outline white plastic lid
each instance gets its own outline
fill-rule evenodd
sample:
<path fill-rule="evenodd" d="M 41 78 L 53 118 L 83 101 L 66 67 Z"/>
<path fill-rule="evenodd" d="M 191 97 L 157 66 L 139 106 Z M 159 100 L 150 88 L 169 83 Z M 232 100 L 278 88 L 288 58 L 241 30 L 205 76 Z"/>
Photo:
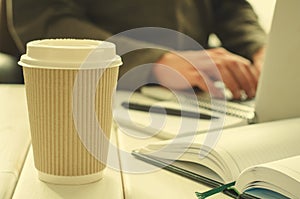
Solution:
<path fill-rule="evenodd" d="M 19 64 L 24 67 L 50 68 L 55 69 L 55 68 L 66 69 L 85 69 L 104 68 L 120 66 L 122 63 L 120 56 L 116 55 L 116 48 L 114 44 L 109 42 L 104 41 L 81 39 L 45 39 L 43 40 L 38 40 L 32 41 L 27 43 L 27 50 L 26 54 L 22 55 L 20 59 Z"/>

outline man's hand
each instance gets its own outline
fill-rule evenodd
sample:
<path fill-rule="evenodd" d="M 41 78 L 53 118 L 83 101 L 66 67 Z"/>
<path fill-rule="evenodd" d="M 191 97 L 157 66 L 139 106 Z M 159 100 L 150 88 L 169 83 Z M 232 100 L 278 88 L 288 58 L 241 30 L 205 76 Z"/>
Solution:
<path fill-rule="evenodd" d="M 259 72 L 257 68 L 252 66 L 250 61 L 242 57 L 232 53 L 222 48 L 216 48 L 202 51 L 183 51 L 171 53 L 167 53 L 160 58 L 154 67 L 153 72 L 157 79 L 161 84 L 174 89 L 183 89 L 195 86 L 200 88 L 205 91 L 209 92 L 214 96 L 221 96 L 220 91 L 214 84 L 215 81 L 223 81 L 230 91 L 232 92 L 234 99 L 240 99 L 242 90 L 246 92 L 249 99 L 255 96 Z"/>
<path fill-rule="evenodd" d="M 252 58 L 253 62 L 253 64 L 258 70 L 260 72 L 262 68 L 264 62 L 265 52 L 265 47 L 263 47 L 261 48 L 255 52 Z"/>

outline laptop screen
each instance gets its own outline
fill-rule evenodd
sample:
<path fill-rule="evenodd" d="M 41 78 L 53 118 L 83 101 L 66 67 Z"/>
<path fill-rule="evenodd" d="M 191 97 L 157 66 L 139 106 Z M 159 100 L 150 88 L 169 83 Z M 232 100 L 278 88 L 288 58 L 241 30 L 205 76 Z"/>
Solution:
<path fill-rule="evenodd" d="M 255 104 L 256 122 L 263 122 L 298 117 L 300 116 L 300 89 L 298 88 L 300 85 L 300 0 L 277 0 L 274 13 L 273 20 L 269 36 L 265 60 L 261 75 L 255 100 Z"/>

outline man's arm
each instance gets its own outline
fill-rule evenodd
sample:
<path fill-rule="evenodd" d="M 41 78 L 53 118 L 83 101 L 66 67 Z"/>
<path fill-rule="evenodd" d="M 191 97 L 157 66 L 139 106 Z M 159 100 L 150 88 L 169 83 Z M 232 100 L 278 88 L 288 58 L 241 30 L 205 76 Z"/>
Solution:
<path fill-rule="evenodd" d="M 220 39 L 223 47 L 230 51 L 246 58 L 253 61 L 253 55 L 257 52 L 262 48 L 263 48 L 266 42 L 266 34 L 265 32 L 259 23 L 258 18 L 251 5 L 245 0 L 213 0 L 213 12 L 215 12 L 213 22 L 213 27 L 214 31 Z"/>

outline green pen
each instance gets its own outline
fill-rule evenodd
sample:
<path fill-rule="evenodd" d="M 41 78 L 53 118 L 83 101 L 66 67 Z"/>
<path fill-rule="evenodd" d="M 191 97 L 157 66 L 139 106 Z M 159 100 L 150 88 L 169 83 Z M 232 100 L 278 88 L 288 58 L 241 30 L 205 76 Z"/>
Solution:
<path fill-rule="evenodd" d="M 204 199 L 215 194 L 222 192 L 227 189 L 232 189 L 230 188 L 234 189 L 233 187 L 235 184 L 235 180 L 234 182 L 230 182 L 230 183 L 219 186 L 214 188 L 202 193 L 198 192 L 195 192 L 198 199 Z"/>

